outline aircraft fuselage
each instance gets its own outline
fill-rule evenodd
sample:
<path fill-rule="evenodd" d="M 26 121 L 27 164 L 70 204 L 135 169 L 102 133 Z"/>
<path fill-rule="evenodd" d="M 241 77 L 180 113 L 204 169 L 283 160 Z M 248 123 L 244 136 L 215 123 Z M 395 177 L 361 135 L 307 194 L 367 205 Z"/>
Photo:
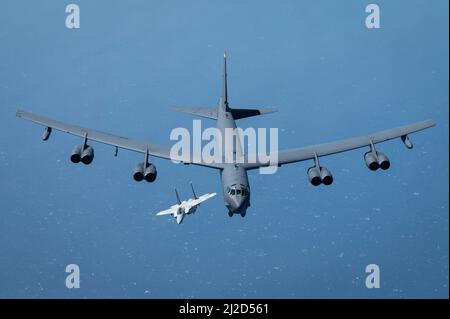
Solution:
<path fill-rule="evenodd" d="M 229 212 L 230 217 L 234 214 L 239 214 L 244 217 L 247 209 L 250 205 L 250 190 L 248 178 L 246 170 L 234 160 L 232 163 L 227 163 L 220 172 L 221 182 L 225 205 Z M 223 136 L 225 136 L 225 129 L 227 128 L 236 129 L 236 124 L 232 114 L 227 109 L 226 103 L 221 97 L 219 104 L 217 118 L 217 127 Z M 231 149 L 234 154 L 228 154 L 229 156 L 233 156 L 234 159 L 242 155 L 242 147 L 239 138 L 236 138 Z"/>

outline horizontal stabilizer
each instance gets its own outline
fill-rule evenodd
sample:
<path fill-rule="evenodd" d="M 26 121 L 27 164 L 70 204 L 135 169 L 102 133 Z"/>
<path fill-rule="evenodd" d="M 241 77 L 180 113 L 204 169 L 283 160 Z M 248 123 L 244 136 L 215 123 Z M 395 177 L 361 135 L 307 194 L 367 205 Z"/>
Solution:
<path fill-rule="evenodd" d="M 234 119 L 236 120 L 244 118 L 250 117 L 267 114 L 276 112 L 279 110 L 276 108 L 261 108 L 257 109 L 237 108 L 229 108 L 229 110 L 232 114 Z"/>
<path fill-rule="evenodd" d="M 207 118 L 216 120 L 217 118 L 217 108 L 205 107 L 173 107 L 172 110 L 177 112 L 181 112 L 190 114 Z"/>

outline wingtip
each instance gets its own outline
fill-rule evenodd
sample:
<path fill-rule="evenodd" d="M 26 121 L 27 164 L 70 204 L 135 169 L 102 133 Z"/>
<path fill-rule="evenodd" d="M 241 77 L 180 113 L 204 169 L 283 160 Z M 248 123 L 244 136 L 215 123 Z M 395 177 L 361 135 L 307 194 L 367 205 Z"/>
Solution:
<path fill-rule="evenodd" d="M 428 119 L 421 122 L 421 124 L 425 127 L 423 128 L 428 128 L 435 127 L 436 125 L 436 121 L 432 119 Z"/>

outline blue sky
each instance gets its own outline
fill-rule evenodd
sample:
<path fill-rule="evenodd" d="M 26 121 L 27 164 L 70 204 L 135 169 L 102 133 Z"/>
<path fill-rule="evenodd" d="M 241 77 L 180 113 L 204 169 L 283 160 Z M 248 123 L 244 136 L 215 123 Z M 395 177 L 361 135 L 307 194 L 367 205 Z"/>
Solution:
<path fill-rule="evenodd" d="M 2 0 L 0 15 L 0 178 L 1 207 L 0 222 L 0 297 L 38 298 L 58 297 L 213 298 L 409 298 L 448 297 L 448 104 L 448 1 L 376 1 L 381 9 L 381 29 L 369 30 L 364 26 L 366 1 L 75 1 L 81 8 L 81 29 L 70 30 L 65 27 L 65 1 L 24 1 Z M 334 185 L 315 188 L 307 183 L 306 170 L 312 163 L 306 162 L 283 166 L 275 176 L 249 172 L 253 203 L 246 217 L 229 218 L 223 205 L 218 172 L 200 167 L 183 166 L 154 158 L 159 177 L 154 184 L 133 182 L 130 171 L 143 158 L 138 154 L 122 151 L 114 159 L 112 147 L 95 144 L 96 158 L 90 166 L 73 165 L 69 160 L 70 152 L 80 139 L 56 132 L 46 144 L 40 140 L 41 128 L 16 118 L 15 111 L 19 108 L 88 127 L 163 144 L 170 144 L 169 135 L 172 127 L 192 127 L 192 116 L 170 112 L 168 106 L 215 106 L 220 93 L 223 50 L 229 53 L 229 99 L 232 107 L 278 106 L 279 113 L 239 121 L 241 127 L 279 127 L 279 148 L 297 147 L 368 133 L 429 118 L 437 120 L 437 127 L 411 136 L 416 148 L 408 151 L 398 139 L 378 146 L 391 160 L 391 170 L 373 173 L 364 166 L 362 149 L 322 159 L 321 163 L 334 173 Z M 216 191 L 220 193 L 179 226 L 174 221 L 153 215 L 174 202 L 173 186 L 185 197 L 190 196 L 188 182 L 192 180 L 199 193 Z M 381 268 L 381 289 L 366 289 L 364 268 L 374 262 Z M 81 271 L 81 289 L 65 288 L 66 264 L 77 263 Z M 212 126 L 215 122 L 204 120 L 203 126 Z"/>

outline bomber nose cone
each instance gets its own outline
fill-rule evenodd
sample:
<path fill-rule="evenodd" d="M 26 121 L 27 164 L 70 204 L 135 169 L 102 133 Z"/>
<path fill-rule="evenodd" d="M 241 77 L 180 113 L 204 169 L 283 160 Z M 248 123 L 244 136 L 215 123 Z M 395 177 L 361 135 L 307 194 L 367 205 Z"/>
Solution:
<path fill-rule="evenodd" d="M 229 210 L 233 212 L 234 212 L 240 209 L 245 199 L 245 197 L 238 196 L 240 197 L 234 197 L 230 199 L 229 206 Z"/>

